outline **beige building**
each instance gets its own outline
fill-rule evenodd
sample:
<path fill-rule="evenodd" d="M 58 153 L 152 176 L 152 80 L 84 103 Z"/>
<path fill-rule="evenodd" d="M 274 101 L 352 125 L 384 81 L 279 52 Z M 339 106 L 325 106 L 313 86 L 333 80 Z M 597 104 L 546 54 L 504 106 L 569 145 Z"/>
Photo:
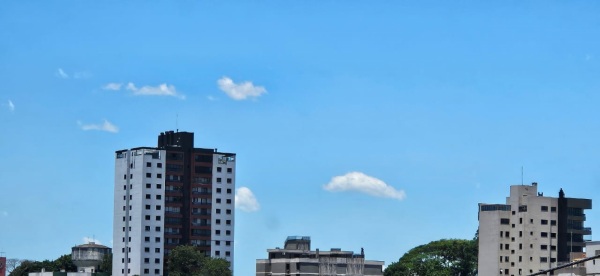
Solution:
<path fill-rule="evenodd" d="M 506 204 L 479 204 L 479 243 L 478 272 L 480 276 L 499 275 L 526 275 L 567 263 L 581 255 L 585 247 L 585 241 L 584 236 L 591 235 L 591 229 L 584 227 L 585 216 L 584 209 L 591 209 L 591 199 L 566 198 L 562 188 L 557 198 L 544 196 L 538 192 L 537 182 L 530 185 L 514 185 L 510 187 L 510 196 L 506 198 Z"/>

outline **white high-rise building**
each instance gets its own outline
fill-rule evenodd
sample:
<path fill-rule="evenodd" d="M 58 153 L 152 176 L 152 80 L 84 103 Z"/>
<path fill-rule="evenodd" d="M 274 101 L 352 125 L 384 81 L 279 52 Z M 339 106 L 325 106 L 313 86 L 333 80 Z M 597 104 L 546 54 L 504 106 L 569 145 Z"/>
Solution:
<path fill-rule="evenodd" d="M 591 235 L 591 229 L 584 227 L 585 216 L 584 209 L 591 209 L 591 199 L 567 198 L 561 188 L 558 198 L 543 196 L 537 189 L 537 182 L 531 185 L 514 185 L 510 187 L 510 196 L 506 198 L 506 204 L 479 204 L 479 241 L 478 274 L 483 276 L 500 275 L 527 275 L 540 271 L 549 269 L 568 262 L 581 255 L 585 247 L 585 235 Z"/>
<path fill-rule="evenodd" d="M 194 245 L 208 256 L 227 259 L 233 266 L 234 246 L 235 186 L 235 154 L 219 152 L 215 149 L 193 148 L 193 133 L 168 131 L 159 135 L 157 147 L 142 147 L 116 151 L 115 159 L 115 186 L 113 236 L 113 275 L 165 275 L 167 255 L 175 246 L 189 244 Z"/>

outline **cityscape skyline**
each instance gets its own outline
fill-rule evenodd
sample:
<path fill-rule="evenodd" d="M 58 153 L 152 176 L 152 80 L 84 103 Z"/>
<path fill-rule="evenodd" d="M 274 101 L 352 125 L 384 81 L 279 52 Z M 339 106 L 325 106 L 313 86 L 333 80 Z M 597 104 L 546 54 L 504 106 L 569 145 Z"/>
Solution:
<path fill-rule="evenodd" d="M 92 239 L 112 248 L 114 151 L 142 145 L 154 145 L 156 133 L 172 130 L 195 132 L 196 145 L 237 153 L 236 194 L 248 203 L 236 209 L 234 270 L 238 276 L 254 272 L 256 259 L 264 258 L 265 249 L 280 246 L 282 237 L 294 235 L 310 236 L 322 248 L 340 247 L 356 251 L 363 247 L 370 259 L 392 263 L 413 247 L 443 238 L 471 239 L 477 229 L 477 203 L 504 202 L 508 185 L 538 182 L 543 193 L 554 196 L 563 187 L 567 197 L 593 199 L 600 190 L 598 108 L 600 101 L 600 28 L 600 2 L 527 2 L 449 3 L 438 1 L 368 3 L 359 1 L 291 2 L 213 2 L 146 3 L 141 1 L 97 3 L 34 1 L 5 1 L 0 9 L 0 79 L 0 126 L 6 131 L 0 138 L 0 189 L 0 237 L 0 250 L 9 258 L 52 259 L 69 252 L 70 247 Z M 585 226 L 600 230 L 597 209 L 590 209 Z M 338 225 L 348 226 L 349 230 L 339 233 Z"/>

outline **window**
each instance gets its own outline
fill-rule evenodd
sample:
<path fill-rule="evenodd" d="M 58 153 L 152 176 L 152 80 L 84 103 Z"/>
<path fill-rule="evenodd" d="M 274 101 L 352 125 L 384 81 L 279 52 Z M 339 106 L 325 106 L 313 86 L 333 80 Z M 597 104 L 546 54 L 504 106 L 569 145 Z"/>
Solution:
<path fill-rule="evenodd" d="M 221 181 L 222 183 L 221 178 L 217 178 L 216 181 L 217 183 L 221 183 Z"/>
<path fill-rule="evenodd" d="M 149 253 L 150 252 L 150 248 L 149 247 L 145 247 L 144 250 L 144 252 L 148 252 Z"/>
<path fill-rule="evenodd" d="M 220 233 L 220 230 L 215 230 L 215 233 L 216 235 L 220 235 L 221 231 Z"/>
<path fill-rule="evenodd" d="M 151 208 L 150 205 L 145 205 L 145 209 L 148 210 L 152 209 Z"/>
<path fill-rule="evenodd" d="M 216 201 L 216 203 L 221 203 L 221 199 L 219 198 L 217 198 Z"/>
<path fill-rule="evenodd" d="M 215 251 L 215 254 L 216 256 L 220 256 L 220 251 Z"/>
<path fill-rule="evenodd" d="M 161 198 L 161 195 L 156 195 L 156 198 L 157 200 L 161 200 L 162 196 Z"/>
<path fill-rule="evenodd" d="M 155 248 L 155 253 L 160 253 L 160 248 Z"/>
<path fill-rule="evenodd" d="M 510 223 L 510 220 L 505 218 L 501 218 L 500 220 L 500 224 L 507 225 Z"/>
<path fill-rule="evenodd" d="M 155 263 L 158 264 L 160 263 L 160 259 L 159 258 L 155 258 Z"/>
<path fill-rule="evenodd" d="M 226 212 L 226 214 L 231 214 L 232 212 L 232 210 L 231 209 L 227 209 Z"/>
<path fill-rule="evenodd" d="M 552 251 L 556 251 L 556 247 L 557 248 L 555 245 L 551 245 L 550 250 Z"/>
<path fill-rule="evenodd" d="M 216 219 L 216 224 L 220 224 L 221 222 L 221 220 L 220 219 Z"/>
<path fill-rule="evenodd" d="M 231 244 L 231 242 L 230 241 L 226 241 L 226 246 L 230 246 Z"/>
<path fill-rule="evenodd" d="M 540 263 L 546 263 L 548 261 L 547 257 L 540 257 Z"/>
<path fill-rule="evenodd" d="M 519 218 L 519 224 L 522 224 L 523 223 L 523 219 L 521 218 Z"/>
<path fill-rule="evenodd" d="M 541 237 L 548 237 L 548 233 L 546 232 L 541 232 Z"/>
<path fill-rule="evenodd" d="M 231 225 L 231 220 L 226 220 L 226 223 L 227 225 Z"/>
<path fill-rule="evenodd" d="M 219 214 L 221 213 L 221 209 L 216 209 L 216 213 Z"/>
<path fill-rule="evenodd" d="M 232 200 L 231 199 L 227 199 L 226 202 L 227 204 L 231 204 L 232 202 Z"/>
<path fill-rule="evenodd" d="M 225 252 L 226 257 L 230 257 L 231 254 L 230 251 L 226 251 L 226 254 Z"/>
<path fill-rule="evenodd" d="M 144 269 L 144 274 L 149 274 L 149 269 Z"/>
<path fill-rule="evenodd" d="M 548 206 L 541 206 L 541 212 L 548 212 Z"/>
<path fill-rule="evenodd" d="M 221 188 L 217 188 L 216 191 L 217 193 L 221 193 Z"/>
<path fill-rule="evenodd" d="M 551 212 L 556 212 L 557 208 L 556 207 L 552 207 L 550 208 Z"/>
<path fill-rule="evenodd" d="M 151 173 L 146 173 L 146 176 L 147 178 L 151 178 Z"/>
<path fill-rule="evenodd" d="M 232 183 L 232 179 L 231 178 L 227 178 L 227 183 L 230 184 Z"/>
<path fill-rule="evenodd" d="M 556 238 L 556 233 L 551 233 L 551 238 Z"/>
<path fill-rule="evenodd" d="M 231 231 L 230 230 L 226 230 L 226 235 L 229 235 L 227 236 L 231 235 Z"/>
<path fill-rule="evenodd" d="M 155 237 L 155 242 L 160 242 L 161 238 L 160 240 L 160 237 Z"/>
<path fill-rule="evenodd" d="M 147 199 L 151 199 L 151 195 L 150 194 L 146 194 L 145 197 Z"/>
<path fill-rule="evenodd" d="M 551 221 L 551 225 L 555 226 L 557 224 L 556 220 L 551 220 L 550 223 Z"/>
<path fill-rule="evenodd" d="M 150 226 L 145 226 L 145 231 L 150 231 Z"/>
<path fill-rule="evenodd" d="M 215 245 L 219 246 L 220 245 L 220 241 L 215 241 Z"/>
<path fill-rule="evenodd" d="M 547 225 L 548 224 L 548 220 L 541 220 L 541 224 L 543 225 Z"/>
<path fill-rule="evenodd" d="M 500 236 L 502 239 L 503 235 L 503 231 L 500 231 Z"/>
<path fill-rule="evenodd" d="M 151 162 L 146 162 L 146 167 L 151 167 Z"/>
<path fill-rule="evenodd" d="M 157 176 L 157 178 L 161 179 L 162 178 L 162 174 L 158 173 Z"/>
<path fill-rule="evenodd" d="M 150 237 L 145 237 L 144 240 L 145 242 L 149 242 L 150 241 Z"/>
<path fill-rule="evenodd" d="M 232 173 L 232 168 L 227 168 L 227 173 Z"/>
<path fill-rule="evenodd" d="M 155 229 L 155 231 L 160 232 L 161 231 L 161 227 L 160 226 L 156 226 Z"/>
<path fill-rule="evenodd" d="M 154 272 L 156 274 L 160 274 L 160 269 L 155 269 Z"/>
<path fill-rule="evenodd" d="M 221 167 L 217 167 L 217 172 L 222 172 L 222 168 Z"/>
<path fill-rule="evenodd" d="M 156 216 L 156 221 L 161 221 L 161 216 Z"/>
<path fill-rule="evenodd" d="M 162 189 L 162 184 L 156 184 L 156 188 L 158 189 Z"/>
<path fill-rule="evenodd" d="M 150 215 L 145 215 L 145 220 L 150 220 Z"/>
<path fill-rule="evenodd" d="M 227 194 L 231 194 L 232 193 L 232 189 L 227 189 Z"/>
<path fill-rule="evenodd" d="M 147 183 L 146 186 L 146 188 L 151 188 L 151 184 L 149 183 Z"/>
<path fill-rule="evenodd" d="M 522 231 L 519 231 L 519 237 L 522 237 Z"/>
<path fill-rule="evenodd" d="M 149 258 L 144 258 L 144 263 L 149 263 L 149 261 L 150 263 Z"/>
<path fill-rule="evenodd" d="M 157 163 L 156 166 L 157 164 L 157 168 L 162 168 L 162 163 Z"/>
<path fill-rule="evenodd" d="M 125 191 L 127 188 L 127 186 L 126 185 L 123 186 L 124 188 Z"/>
<path fill-rule="evenodd" d="M 156 205 L 156 210 L 161 210 L 161 205 Z"/>

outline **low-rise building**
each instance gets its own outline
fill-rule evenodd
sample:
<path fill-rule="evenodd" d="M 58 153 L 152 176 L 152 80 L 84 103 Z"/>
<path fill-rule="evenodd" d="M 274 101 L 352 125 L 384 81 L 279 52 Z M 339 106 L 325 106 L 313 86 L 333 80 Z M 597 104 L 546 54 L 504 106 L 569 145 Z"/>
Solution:
<path fill-rule="evenodd" d="M 383 275 L 383 261 L 374 261 L 365 259 L 364 251 L 362 248 L 360 254 L 356 254 L 352 251 L 343 251 L 339 248 L 333 248 L 328 251 L 322 251 L 318 249 L 312 251 L 310 237 L 306 236 L 291 236 L 286 239 L 284 248 L 267 249 L 269 259 L 258 259 L 256 262 L 256 276 L 294 275 L 294 276 L 335 275 L 378 276 Z"/>

